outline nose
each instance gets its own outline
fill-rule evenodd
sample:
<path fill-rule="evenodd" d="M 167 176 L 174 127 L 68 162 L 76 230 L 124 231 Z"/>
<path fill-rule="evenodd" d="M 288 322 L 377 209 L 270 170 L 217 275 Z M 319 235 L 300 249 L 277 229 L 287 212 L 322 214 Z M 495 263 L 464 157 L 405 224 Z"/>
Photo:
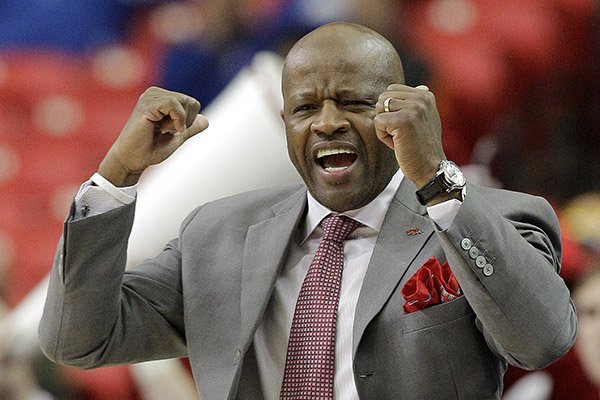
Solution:
<path fill-rule="evenodd" d="M 321 108 L 317 114 L 316 113 L 311 124 L 311 129 L 313 132 L 327 135 L 332 135 L 338 133 L 342 133 L 347 132 L 350 128 L 350 123 L 341 110 L 340 110 L 335 102 L 331 100 L 325 100 Z"/>

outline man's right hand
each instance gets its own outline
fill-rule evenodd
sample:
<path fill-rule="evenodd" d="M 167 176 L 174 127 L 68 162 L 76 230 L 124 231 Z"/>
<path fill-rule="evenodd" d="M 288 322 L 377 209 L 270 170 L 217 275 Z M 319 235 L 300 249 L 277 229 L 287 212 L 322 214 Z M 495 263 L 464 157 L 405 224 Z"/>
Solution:
<path fill-rule="evenodd" d="M 208 120 L 203 115 L 199 114 L 200 104 L 197 100 L 184 94 L 170 91 L 156 87 L 151 87 L 141 95 L 130 116 L 119 136 L 101 163 L 97 172 L 117 187 L 130 186 L 136 183 L 144 170 L 151 165 L 158 164 L 167 158 L 188 139 L 208 127 Z"/>

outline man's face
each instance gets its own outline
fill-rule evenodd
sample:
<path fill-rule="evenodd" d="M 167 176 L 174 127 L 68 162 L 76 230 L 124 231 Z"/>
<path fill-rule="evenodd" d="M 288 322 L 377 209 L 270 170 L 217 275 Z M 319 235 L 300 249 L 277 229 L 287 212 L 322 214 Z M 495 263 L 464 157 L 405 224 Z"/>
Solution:
<path fill-rule="evenodd" d="M 375 52 L 368 45 L 355 47 L 325 41 L 299 50 L 287 60 L 283 80 L 284 105 L 282 116 L 285 123 L 289 156 L 312 194 L 319 202 L 335 211 L 341 212 L 362 207 L 378 195 L 386 186 L 398 167 L 393 151 L 377 138 L 373 122 L 378 95 L 392 82 L 385 70 L 373 57 Z"/>

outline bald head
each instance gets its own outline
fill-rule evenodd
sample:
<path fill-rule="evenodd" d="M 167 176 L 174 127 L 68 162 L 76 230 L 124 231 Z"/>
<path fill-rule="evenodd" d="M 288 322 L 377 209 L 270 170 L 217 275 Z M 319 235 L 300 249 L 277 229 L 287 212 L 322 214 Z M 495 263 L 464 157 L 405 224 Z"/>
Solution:
<path fill-rule="evenodd" d="M 290 50 L 285 60 L 283 71 L 284 90 L 287 77 L 290 71 L 300 65 L 309 65 L 315 70 L 327 70 L 334 64 L 348 60 L 352 61 L 363 60 L 366 68 L 378 75 L 376 80 L 385 80 L 387 84 L 396 83 L 404 83 L 404 74 L 401 60 L 394 46 L 384 37 L 378 33 L 364 26 L 352 23 L 342 22 L 334 22 L 320 27 L 312 31 L 300 39 Z"/>

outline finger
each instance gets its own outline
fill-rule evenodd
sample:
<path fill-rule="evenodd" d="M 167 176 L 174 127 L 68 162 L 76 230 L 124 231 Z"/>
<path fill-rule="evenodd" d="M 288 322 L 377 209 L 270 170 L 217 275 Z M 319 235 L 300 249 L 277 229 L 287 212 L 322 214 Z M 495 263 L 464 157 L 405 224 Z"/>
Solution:
<path fill-rule="evenodd" d="M 422 85 L 418 88 L 413 88 L 409 91 L 388 91 L 381 93 L 376 104 L 376 113 L 394 112 L 409 108 L 418 105 L 429 105 L 435 103 L 435 97 L 431 91 L 424 89 L 428 87 Z"/>
<path fill-rule="evenodd" d="M 159 109 L 160 112 L 169 117 L 175 130 L 178 132 L 184 133 L 186 128 L 187 114 L 186 110 L 183 104 L 179 101 L 173 101 Z"/>
<path fill-rule="evenodd" d="M 389 135 L 388 133 L 384 131 L 376 130 L 377 138 L 387 146 L 393 150 L 395 149 L 394 147 L 393 136 Z"/>
<path fill-rule="evenodd" d="M 398 131 L 398 129 L 404 126 L 408 123 L 410 123 L 410 116 L 406 112 L 402 111 L 397 111 L 395 112 L 385 113 L 381 113 L 377 115 L 374 119 L 374 125 L 377 133 L 383 137 L 384 133 L 388 135 L 394 136 Z"/>
<path fill-rule="evenodd" d="M 201 114 L 197 114 L 193 122 L 185 131 L 184 136 L 184 141 L 195 135 L 203 131 L 208 128 L 209 124 L 208 120 L 205 116 Z"/>
<path fill-rule="evenodd" d="M 411 87 L 406 85 L 400 84 L 393 84 L 388 86 L 387 90 L 380 94 L 379 99 L 384 99 L 387 97 L 407 98 L 408 97 L 417 94 L 421 94 L 425 91 L 430 91 L 429 87 L 425 85 L 420 85 L 415 87 Z"/>
<path fill-rule="evenodd" d="M 386 97 L 382 95 L 376 104 L 376 112 L 379 113 L 387 113 L 392 112 L 397 110 L 395 109 L 393 104 L 395 100 L 393 96 L 390 95 Z"/>
<path fill-rule="evenodd" d="M 388 109 L 387 113 L 391 113 L 401 111 L 408 111 L 417 107 L 422 102 L 415 101 L 415 98 L 399 98 L 389 97 L 390 101 L 387 101 Z M 385 108 L 385 103 L 384 106 Z"/>
<path fill-rule="evenodd" d="M 173 98 L 162 99 L 157 105 L 145 110 L 143 114 L 143 117 L 153 123 L 158 123 L 160 128 L 161 133 L 173 133 L 173 131 L 183 132 L 185 129 L 186 111 L 180 102 Z"/>
<path fill-rule="evenodd" d="M 187 97 L 183 102 L 185 106 L 186 114 L 186 118 L 185 125 L 186 123 L 186 128 L 190 128 L 195 121 L 201 107 L 200 102 L 195 99 L 191 97 Z"/>
<path fill-rule="evenodd" d="M 414 89 L 413 87 L 404 84 L 394 83 L 396 84 L 392 84 L 387 87 L 387 91 L 396 91 L 401 92 L 406 91 L 410 91 Z"/>
<path fill-rule="evenodd" d="M 429 90 L 428 86 L 424 85 L 424 84 L 413 87 L 408 85 L 396 83 L 392 84 L 387 87 L 387 91 L 395 91 L 404 92 L 402 91 L 411 92 L 415 90 L 413 89 L 428 90 Z"/>
<path fill-rule="evenodd" d="M 374 120 L 375 131 L 378 138 L 380 140 L 385 144 L 392 149 L 394 149 L 394 143 L 393 130 L 391 133 L 388 129 L 388 124 L 385 112 L 376 116 Z"/>
<path fill-rule="evenodd" d="M 409 97 L 405 96 L 391 94 L 387 96 L 381 96 L 376 105 L 376 113 L 391 113 L 403 110 L 404 109 L 411 105 L 415 101 L 411 101 Z"/>
<path fill-rule="evenodd" d="M 200 105 L 199 101 L 192 97 L 181 93 L 171 92 L 174 96 L 175 102 L 175 106 L 169 115 L 169 116 L 173 121 L 174 126 L 177 132 L 184 133 L 186 129 L 192 126 L 200 109 Z M 177 101 L 181 106 L 180 108 L 177 104 Z"/>

